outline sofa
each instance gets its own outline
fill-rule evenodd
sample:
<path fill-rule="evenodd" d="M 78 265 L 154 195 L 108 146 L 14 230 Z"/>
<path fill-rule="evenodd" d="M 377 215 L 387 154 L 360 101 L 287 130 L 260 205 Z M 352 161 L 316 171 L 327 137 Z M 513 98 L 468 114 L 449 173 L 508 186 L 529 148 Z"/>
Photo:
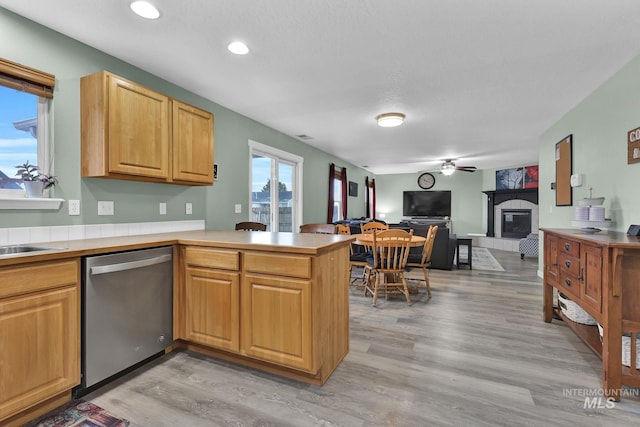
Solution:
<path fill-rule="evenodd" d="M 438 229 L 435 239 L 431 259 L 431 268 L 443 270 L 451 270 L 454 264 L 454 258 L 456 247 L 456 235 L 451 233 L 444 222 L 431 222 L 406 220 L 396 224 L 389 224 L 389 228 L 398 228 L 407 230 L 414 229 L 414 235 L 426 237 L 427 232 L 430 225 L 437 225 Z M 420 255 L 422 252 L 422 247 L 413 247 L 410 251 L 410 255 Z"/>

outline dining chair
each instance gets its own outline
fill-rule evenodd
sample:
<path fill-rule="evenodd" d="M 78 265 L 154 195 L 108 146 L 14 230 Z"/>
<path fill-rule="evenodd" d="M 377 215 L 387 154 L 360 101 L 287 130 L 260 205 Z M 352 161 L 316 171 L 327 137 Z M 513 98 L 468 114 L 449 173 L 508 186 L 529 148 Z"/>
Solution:
<path fill-rule="evenodd" d="M 413 234 L 413 230 L 409 232 L 397 229 L 392 229 L 374 233 L 373 240 L 373 254 L 366 269 L 369 270 L 373 280 L 369 280 L 365 282 L 365 295 L 370 291 L 373 295 L 373 301 L 372 305 L 376 306 L 379 293 L 382 289 L 386 298 L 393 294 L 404 294 L 408 305 L 412 304 L 409 294 L 409 290 L 407 284 L 404 274 Z"/>
<path fill-rule="evenodd" d="M 300 233 L 306 233 L 327 234 L 336 234 L 336 226 L 333 224 L 318 223 L 316 224 L 304 224 L 300 226 Z"/>
<path fill-rule="evenodd" d="M 431 257 L 438 226 L 432 224 L 427 231 L 426 238 L 421 254 L 409 254 L 407 262 L 407 268 L 422 268 L 424 275 L 424 280 L 427 293 L 429 298 L 431 298 L 431 292 L 429 280 L 429 271 L 431 264 Z M 416 280 L 421 281 L 420 279 L 408 279 L 411 280 Z"/>
<path fill-rule="evenodd" d="M 235 224 L 235 230 L 238 231 L 266 231 L 267 228 L 266 224 L 265 224 L 258 222 L 240 222 Z"/>
<path fill-rule="evenodd" d="M 388 224 L 385 224 L 381 222 L 375 221 L 370 221 L 370 222 L 363 224 L 361 224 L 361 233 L 364 234 L 368 234 L 374 231 L 379 231 L 388 230 L 389 228 Z"/>
<path fill-rule="evenodd" d="M 353 244 L 350 244 L 349 248 L 350 250 L 350 278 L 352 274 L 353 267 L 363 267 L 367 266 L 367 257 L 372 255 L 369 253 L 363 252 L 359 252 L 354 250 Z M 351 229 L 349 225 L 341 224 L 336 224 L 336 234 L 347 235 L 351 235 Z M 362 277 L 353 277 L 351 280 L 351 284 L 355 284 L 356 280 L 363 280 L 364 283 L 365 275 L 364 277 L 364 271 Z"/>

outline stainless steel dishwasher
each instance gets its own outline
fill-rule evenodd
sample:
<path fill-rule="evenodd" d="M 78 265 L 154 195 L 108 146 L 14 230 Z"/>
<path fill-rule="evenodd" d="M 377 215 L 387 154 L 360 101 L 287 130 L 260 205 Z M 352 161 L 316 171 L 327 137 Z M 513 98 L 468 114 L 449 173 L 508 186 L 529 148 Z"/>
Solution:
<path fill-rule="evenodd" d="M 132 366 L 161 352 L 173 342 L 172 330 L 173 320 L 173 277 L 172 246 L 154 248 L 96 256 L 85 257 L 83 264 L 83 293 L 82 374 L 82 383 L 75 395 L 81 395 L 87 389 Z"/>

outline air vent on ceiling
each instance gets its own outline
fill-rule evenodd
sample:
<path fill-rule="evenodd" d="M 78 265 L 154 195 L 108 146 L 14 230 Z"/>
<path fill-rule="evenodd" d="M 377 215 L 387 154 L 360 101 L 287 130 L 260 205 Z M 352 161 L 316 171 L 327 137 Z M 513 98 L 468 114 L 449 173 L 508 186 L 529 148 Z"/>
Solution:
<path fill-rule="evenodd" d="M 312 137 L 305 134 L 297 134 L 299 135 L 294 135 L 298 138 L 304 140 L 308 140 L 313 139 Z"/>

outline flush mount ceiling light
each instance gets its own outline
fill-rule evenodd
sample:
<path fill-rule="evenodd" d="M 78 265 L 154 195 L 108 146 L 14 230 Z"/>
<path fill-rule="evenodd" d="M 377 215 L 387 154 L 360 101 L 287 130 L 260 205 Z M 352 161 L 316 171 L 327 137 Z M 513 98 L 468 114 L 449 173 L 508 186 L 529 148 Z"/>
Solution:
<path fill-rule="evenodd" d="M 131 10 L 138 15 L 146 19 L 156 19 L 160 17 L 160 13 L 156 7 L 150 3 L 146 1 L 135 1 L 130 4 Z"/>
<path fill-rule="evenodd" d="M 386 113 L 376 116 L 376 120 L 379 126 L 384 127 L 393 127 L 401 125 L 405 119 L 405 115 L 401 113 Z"/>
<path fill-rule="evenodd" d="M 452 161 L 448 160 L 441 165 L 441 171 L 444 175 L 448 176 L 453 174 L 455 172 L 456 168 L 455 164 Z"/>
<path fill-rule="evenodd" d="M 235 41 L 235 42 L 230 43 L 227 47 L 229 51 L 235 54 L 240 55 L 244 55 L 248 53 L 249 49 L 245 43 L 239 41 Z"/>

